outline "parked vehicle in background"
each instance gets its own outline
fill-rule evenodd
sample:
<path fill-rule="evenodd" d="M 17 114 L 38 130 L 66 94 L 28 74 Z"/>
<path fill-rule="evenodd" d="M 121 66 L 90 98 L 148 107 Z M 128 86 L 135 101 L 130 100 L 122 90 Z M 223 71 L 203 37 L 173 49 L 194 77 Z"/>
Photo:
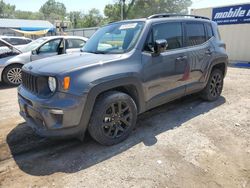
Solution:
<path fill-rule="evenodd" d="M 12 58 L 5 62 L 3 62 L 0 68 L 0 82 L 1 80 L 10 85 L 19 85 L 21 82 L 21 69 L 24 64 L 36 60 L 63 54 L 67 54 L 71 53 L 80 52 L 80 50 L 85 44 L 88 39 L 84 37 L 68 36 L 52 36 L 48 37 L 44 37 L 33 41 L 19 50 L 23 53 Z M 19 79 L 13 79 L 17 77 Z"/>
<path fill-rule="evenodd" d="M 15 56 L 16 56 L 22 53 L 21 51 L 15 48 L 15 47 L 4 40 L 0 38 L 0 69 L 1 71 L 4 67 L 5 62 L 14 57 Z M 21 74 L 19 78 L 14 77 L 13 80 L 15 79 L 19 79 L 21 78 Z M 9 76 L 7 75 L 6 75 L 7 77 Z"/>
<path fill-rule="evenodd" d="M 126 139 L 136 124 L 137 115 L 155 107 L 192 93 L 200 92 L 202 98 L 208 101 L 217 100 L 221 94 L 223 86 L 223 80 L 227 71 L 228 57 L 225 49 L 225 45 L 220 39 L 216 23 L 203 17 L 188 15 L 180 15 L 158 14 L 144 19 L 128 20 L 109 24 L 101 28 L 88 40 L 81 53 L 68 55 L 41 60 L 34 63 L 24 65 L 22 77 L 23 81 L 18 90 L 18 98 L 20 106 L 20 114 L 37 133 L 43 136 L 60 137 L 75 136 L 82 139 L 87 129 L 94 139 L 101 144 L 108 145 L 116 144 Z"/>
<path fill-rule="evenodd" d="M 0 38 L 7 42 L 11 44 L 16 48 L 19 49 L 26 45 L 27 44 L 33 41 L 32 39 L 24 37 L 10 36 L 0 36 Z"/>

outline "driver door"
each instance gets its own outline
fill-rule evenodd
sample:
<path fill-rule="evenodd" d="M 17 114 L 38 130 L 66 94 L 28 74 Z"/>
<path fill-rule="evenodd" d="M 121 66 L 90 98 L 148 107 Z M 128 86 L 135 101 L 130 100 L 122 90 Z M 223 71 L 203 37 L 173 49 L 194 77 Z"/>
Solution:
<path fill-rule="evenodd" d="M 159 105 L 184 95 L 185 91 L 185 72 L 187 69 L 187 55 L 183 46 L 183 30 L 182 23 L 178 22 L 167 22 L 153 25 L 145 45 L 142 55 L 143 71 L 144 87 L 146 95 L 147 104 L 149 108 Z M 155 55 L 154 49 L 154 45 L 156 40 L 167 40 L 168 44 L 164 52 L 160 53 L 159 55 Z"/>
<path fill-rule="evenodd" d="M 54 56 L 59 55 L 64 53 L 64 43 L 63 39 L 55 39 L 48 41 L 45 43 L 35 51 L 37 52 L 33 54 L 32 52 L 31 56 L 31 61 L 34 61 L 40 59 Z"/>

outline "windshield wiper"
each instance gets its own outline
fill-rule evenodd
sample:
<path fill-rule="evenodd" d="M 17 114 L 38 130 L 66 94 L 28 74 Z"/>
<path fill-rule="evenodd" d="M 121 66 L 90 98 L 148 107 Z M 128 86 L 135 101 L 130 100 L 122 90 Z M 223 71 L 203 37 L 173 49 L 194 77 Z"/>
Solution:
<path fill-rule="evenodd" d="M 107 54 L 107 52 L 101 51 L 81 51 L 83 52 L 97 54 Z"/>

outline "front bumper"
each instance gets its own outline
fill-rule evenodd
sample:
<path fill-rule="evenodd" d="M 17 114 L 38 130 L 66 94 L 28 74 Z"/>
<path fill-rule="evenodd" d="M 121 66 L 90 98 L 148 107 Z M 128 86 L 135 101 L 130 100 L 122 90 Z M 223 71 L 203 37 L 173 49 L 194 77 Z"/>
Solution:
<path fill-rule="evenodd" d="M 86 99 L 85 95 L 81 96 L 77 96 L 65 93 L 56 92 L 52 97 L 42 99 L 33 94 L 21 86 L 18 86 L 18 101 L 20 109 L 20 114 L 26 121 L 29 126 L 33 128 L 35 132 L 39 135 L 47 137 L 76 137 L 82 135 L 81 123 L 81 119 Z"/>

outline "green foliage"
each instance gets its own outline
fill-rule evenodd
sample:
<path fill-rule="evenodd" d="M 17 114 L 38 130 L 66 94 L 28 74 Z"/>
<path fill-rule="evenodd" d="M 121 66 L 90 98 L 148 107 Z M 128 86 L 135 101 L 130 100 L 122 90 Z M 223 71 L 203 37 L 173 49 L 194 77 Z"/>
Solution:
<path fill-rule="evenodd" d="M 69 14 L 69 18 L 72 24 L 73 28 L 93 27 L 99 26 L 103 24 L 104 20 L 102 15 L 101 14 L 99 10 L 94 8 L 95 9 L 91 9 L 87 14 L 85 14 L 82 12 L 77 11 L 71 12 Z"/>
<path fill-rule="evenodd" d="M 14 17 L 18 19 L 27 19 L 38 20 L 42 20 L 44 19 L 44 15 L 43 14 L 39 12 L 23 11 L 18 10 L 14 12 Z"/>
<path fill-rule="evenodd" d="M 6 4 L 3 0 L 1 0 L 0 3 L 0 17 L 3 18 L 13 18 L 13 13 L 15 10 L 15 5 Z"/>
<path fill-rule="evenodd" d="M 73 11 L 66 14 L 66 8 L 64 4 L 60 2 L 53 0 L 49 0 L 43 4 L 38 12 L 25 11 L 15 10 L 15 6 L 6 3 L 2 0 L 0 0 L 0 17 L 5 18 L 31 19 L 43 19 L 52 21 L 57 20 L 70 20 L 73 28 L 94 27 L 103 25 L 109 22 L 117 21 L 121 19 L 121 0 L 115 0 L 113 4 L 109 4 L 105 6 L 104 13 L 105 17 L 103 17 L 99 10 L 94 8 L 86 13 L 78 11 Z M 125 5 L 123 8 L 124 15 L 124 19 L 130 19 L 137 18 L 146 17 L 153 14 L 160 13 L 187 13 L 188 9 L 187 8 L 192 4 L 192 0 L 125 0 Z"/>
<path fill-rule="evenodd" d="M 127 0 L 125 5 L 124 8 L 124 19 L 129 19 L 147 17 L 153 14 L 162 13 L 187 13 L 188 11 L 188 7 L 191 6 L 192 2 L 191 0 Z M 116 1 L 116 3 L 106 5 L 104 11 L 105 16 L 111 21 L 115 21 L 120 20 L 121 16 L 121 10 L 120 1 Z"/>
<path fill-rule="evenodd" d="M 39 11 L 40 12 L 43 14 L 45 19 L 52 20 L 63 20 L 66 15 L 66 8 L 64 4 L 60 2 L 56 2 L 55 0 L 49 0 L 43 5 L 42 6 Z"/>

